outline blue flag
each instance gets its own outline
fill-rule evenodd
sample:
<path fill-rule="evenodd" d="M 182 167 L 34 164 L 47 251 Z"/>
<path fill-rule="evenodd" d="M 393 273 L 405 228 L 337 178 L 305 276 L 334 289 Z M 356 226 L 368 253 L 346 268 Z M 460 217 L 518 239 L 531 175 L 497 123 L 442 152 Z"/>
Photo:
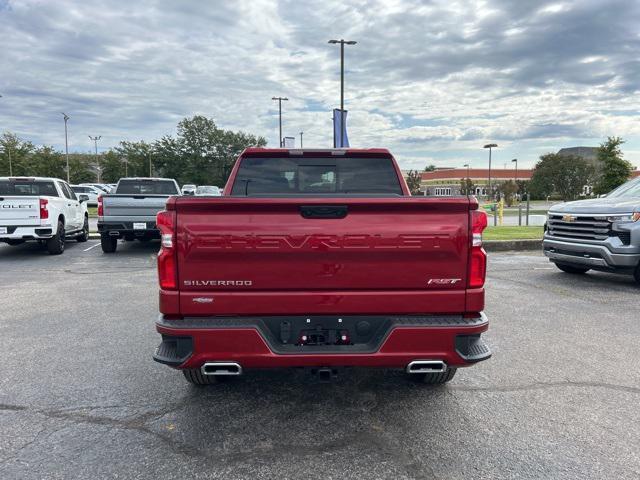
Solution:
<path fill-rule="evenodd" d="M 346 122 L 347 116 L 348 111 L 344 110 L 341 115 L 341 109 L 334 109 L 333 112 L 334 141 L 334 148 L 349 147 L 349 142 L 347 134 L 346 126 Z M 341 130 L 342 132 L 342 138 L 341 135 Z"/>

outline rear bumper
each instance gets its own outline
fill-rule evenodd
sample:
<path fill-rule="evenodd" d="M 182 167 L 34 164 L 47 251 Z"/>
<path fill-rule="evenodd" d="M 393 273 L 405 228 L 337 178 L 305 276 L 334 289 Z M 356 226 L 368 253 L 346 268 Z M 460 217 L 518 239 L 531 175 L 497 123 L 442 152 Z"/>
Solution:
<path fill-rule="evenodd" d="M 103 222 L 99 221 L 97 224 L 98 233 L 104 233 L 115 236 L 119 236 L 129 234 L 136 236 L 151 236 L 160 238 L 160 234 L 154 221 L 147 221 L 142 220 L 133 222 L 135 221 Z M 134 224 L 144 223 L 146 228 L 134 228 Z"/>
<path fill-rule="evenodd" d="M 11 226 L 3 227 L 7 229 L 7 233 L 0 233 L 0 241 L 15 240 L 26 240 L 49 239 L 55 234 L 55 228 L 50 225 L 41 226 Z"/>
<path fill-rule="evenodd" d="M 564 263 L 603 269 L 632 269 L 636 267 L 640 261 L 640 253 L 614 253 L 607 246 L 589 243 L 581 243 L 556 240 L 546 237 L 543 241 L 543 253 L 553 262 Z"/>
<path fill-rule="evenodd" d="M 351 345 L 336 345 L 316 347 L 295 344 L 295 338 L 287 345 L 276 337 L 267 323 L 273 322 L 274 316 L 266 320 L 258 317 L 244 318 L 203 317 L 170 320 L 160 316 L 155 327 L 164 339 L 154 354 L 154 360 L 178 368 L 201 368 L 205 362 L 237 362 L 243 369 L 299 367 L 357 367 L 404 368 L 411 362 L 418 359 L 441 360 L 451 367 L 464 367 L 489 358 L 492 354 L 480 337 L 488 328 L 488 321 L 484 313 L 474 318 L 465 318 L 456 315 L 421 317 L 388 317 L 367 343 Z M 359 319 L 374 318 L 364 316 Z"/>

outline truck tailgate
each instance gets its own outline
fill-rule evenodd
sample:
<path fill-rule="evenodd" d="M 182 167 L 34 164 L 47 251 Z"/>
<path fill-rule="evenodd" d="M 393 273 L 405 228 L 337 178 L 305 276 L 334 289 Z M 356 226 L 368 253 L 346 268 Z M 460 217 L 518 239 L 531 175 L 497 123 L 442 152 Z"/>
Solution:
<path fill-rule="evenodd" d="M 187 315 L 262 314 L 373 313 L 443 313 L 464 311 L 467 264 L 470 201 L 466 198 L 428 199 L 416 197 L 379 198 L 316 198 L 307 200 L 299 198 L 251 198 L 224 197 L 216 199 L 179 198 L 177 202 L 178 275 L 181 313 Z M 281 311 L 286 299 L 287 312 Z"/>
<path fill-rule="evenodd" d="M 4 196 L 0 195 L 0 225 L 5 226 L 29 226 L 40 225 L 40 205 L 38 196 Z"/>
<path fill-rule="evenodd" d="M 120 220 L 125 219 L 130 220 L 134 217 L 146 218 L 153 220 L 158 211 L 164 210 L 168 195 L 126 195 L 110 194 L 102 196 L 104 217 L 109 217 L 108 220 Z"/>

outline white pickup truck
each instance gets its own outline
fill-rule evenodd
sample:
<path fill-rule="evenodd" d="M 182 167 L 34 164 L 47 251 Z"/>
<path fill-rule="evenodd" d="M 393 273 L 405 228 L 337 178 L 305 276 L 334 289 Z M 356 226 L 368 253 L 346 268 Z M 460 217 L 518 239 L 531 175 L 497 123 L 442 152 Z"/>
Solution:
<path fill-rule="evenodd" d="M 72 238 L 84 243 L 89 237 L 89 226 L 87 208 L 88 197 L 84 195 L 77 196 L 63 180 L 45 177 L 0 177 L 0 242 L 16 245 L 29 241 L 38 241 L 46 245 L 48 252 L 53 255 L 63 253 L 66 239 Z"/>

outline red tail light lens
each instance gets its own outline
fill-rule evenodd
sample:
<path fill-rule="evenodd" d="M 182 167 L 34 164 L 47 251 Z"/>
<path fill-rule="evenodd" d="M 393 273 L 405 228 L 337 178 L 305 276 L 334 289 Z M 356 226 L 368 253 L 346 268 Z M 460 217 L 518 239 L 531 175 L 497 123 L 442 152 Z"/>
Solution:
<path fill-rule="evenodd" d="M 46 199 L 40 199 L 39 201 L 40 217 L 41 220 L 45 220 L 49 218 L 48 205 L 48 200 Z"/>
<path fill-rule="evenodd" d="M 159 284 L 162 289 L 176 289 L 177 285 L 176 254 L 175 246 L 176 242 L 175 223 L 175 212 L 171 211 L 162 211 L 157 214 L 156 222 L 161 235 L 161 247 L 157 259 Z"/>
<path fill-rule="evenodd" d="M 486 212 L 482 210 L 475 210 L 471 212 L 471 233 L 469 257 L 468 284 L 468 288 L 480 288 L 485 284 L 486 270 L 486 253 L 482 247 L 482 233 L 488 224 Z"/>
<path fill-rule="evenodd" d="M 103 199 L 101 195 L 99 195 L 97 199 L 98 206 L 97 211 L 98 216 L 100 217 L 104 216 Z"/>

